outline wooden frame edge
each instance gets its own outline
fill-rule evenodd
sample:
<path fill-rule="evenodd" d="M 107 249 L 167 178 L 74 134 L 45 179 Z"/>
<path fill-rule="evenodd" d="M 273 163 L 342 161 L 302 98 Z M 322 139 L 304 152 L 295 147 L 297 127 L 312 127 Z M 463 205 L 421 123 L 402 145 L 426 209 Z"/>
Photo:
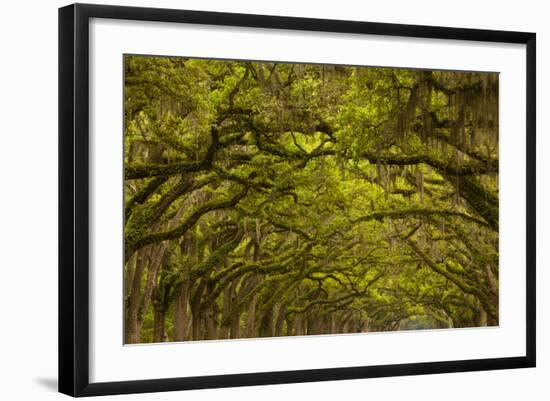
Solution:
<path fill-rule="evenodd" d="M 59 391 L 73 397 L 198 389 L 337 380 L 536 367 L 536 106 L 536 35 L 532 33 L 392 24 L 258 15 L 80 4 L 74 4 L 59 9 L 59 266 L 58 288 L 59 336 Z M 88 129 L 88 34 L 89 21 L 91 17 L 104 18 L 194 23 L 214 25 L 366 34 L 526 44 L 527 83 L 526 95 L 527 105 L 527 205 L 526 356 L 520 357 L 453 361 L 255 373 L 114 382 L 89 383 L 89 357 L 88 222 L 89 191 L 88 184 Z"/>

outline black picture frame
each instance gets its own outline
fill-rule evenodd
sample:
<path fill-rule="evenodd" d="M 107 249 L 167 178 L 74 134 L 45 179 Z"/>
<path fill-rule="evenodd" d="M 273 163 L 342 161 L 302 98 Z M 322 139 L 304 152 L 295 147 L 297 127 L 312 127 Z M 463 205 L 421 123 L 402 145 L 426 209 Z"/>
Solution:
<path fill-rule="evenodd" d="M 532 33 L 362 22 L 258 15 L 80 4 L 59 8 L 59 391 L 72 396 L 87 396 L 242 386 L 410 375 L 534 367 L 536 363 L 535 275 L 536 215 L 535 185 L 536 57 L 536 34 Z M 526 231 L 526 355 L 518 357 L 402 364 L 254 373 L 93 383 L 89 379 L 89 217 L 89 89 L 89 22 L 91 18 L 150 21 L 245 27 L 361 34 L 522 44 L 526 46 L 526 150 L 527 154 Z"/>

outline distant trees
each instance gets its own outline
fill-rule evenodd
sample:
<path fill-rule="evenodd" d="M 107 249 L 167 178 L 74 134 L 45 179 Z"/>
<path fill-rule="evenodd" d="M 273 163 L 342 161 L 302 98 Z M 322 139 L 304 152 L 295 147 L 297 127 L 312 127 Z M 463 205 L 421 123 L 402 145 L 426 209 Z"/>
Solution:
<path fill-rule="evenodd" d="M 206 60 L 160 57 L 125 56 L 125 343 L 130 343 L 497 325 L 498 319 L 498 74 Z"/>

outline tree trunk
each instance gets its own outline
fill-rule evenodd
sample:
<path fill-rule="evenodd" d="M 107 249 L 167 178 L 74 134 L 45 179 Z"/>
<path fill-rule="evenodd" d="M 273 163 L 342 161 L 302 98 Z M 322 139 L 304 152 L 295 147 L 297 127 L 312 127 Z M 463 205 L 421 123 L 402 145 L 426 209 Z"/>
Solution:
<path fill-rule="evenodd" d="M 303 334 L 303 324 L 302 320 L 303 320 L 301 316 L 296 316 L 294 319 L 294 334 L 292 335 L 299 336 Z"/>
<path fill-rule="evenodd" d="M 256 293 L 252 298 L 248 308 L 247 321 L 246 332 L 246 336 L 247 338 L 251 338 L 256 337 L 256 315 L 257 299 L 258 295 Z"/>
<path fill-rule="evenodd" d="M 185 283 L 181 285 L 177 295 L 176 296 L 176 300 L 174 314 L 174 341 L 186 341 L 188 336 L 189 322 L 188 290 L 189 283 L 185 281 Z"/>
<path fill-rule="evenodd" d="M 232 319 L 231 312 L 234 294 L 235 289 L 237 280 L 233 280 L 231 284 L 224 289 L 223 294 L 222 315 L 222 319 L 221 326 L 219 332 L 219 337 L 225 339 L 230 337 L 230 332 L 232 323 Z"/>
<path fill-rule="evenodd" d="M 133 277 L 130 294 L 129 294 L 128 298 L 125 323 L 125 344 L 131 344 L 138 343 L 140 340 L 139 309 L 141 301 L 141 279 L 150 255 L 150 251 L 151 247 L 145 247 L 136 252 L 136 265 Z"/>
<path fill-rule="evenodd" d="M 260 320 L 259 335 L 261 337 L 272 337 L 273 335 L 273 310 L 274 309 L 270 308 L 268 310 L 264 311 Z"/>
<path fill-rule="evenodd" d="M 285 320 L 286 310 L 286 309 L 285 305 L 281 305 L 278 307 L 277 314 L 277 318 L 276 320 L 274 329 L 273 336 L 278 337 L 283 335 L 283 328 Z"/>
<path fill-rule="evenodd" d="M 158 343 L 166 341 L 165 328 L 166 313 L 164 305 L 159 308 L 155 308 L 154 313 L 153 341 L 153 342 Z"/>
<path fill-rule="evenodd" d="M 213 339 L 217 339 L 217 320 L 216 318 L 217 314 L 215 310 L 215 305 L 209 305 L 207 310 L 205 312 L 204 310 L 205 326 L 206 331 L 205 335 L 205 339 L 211 340 Z"/>

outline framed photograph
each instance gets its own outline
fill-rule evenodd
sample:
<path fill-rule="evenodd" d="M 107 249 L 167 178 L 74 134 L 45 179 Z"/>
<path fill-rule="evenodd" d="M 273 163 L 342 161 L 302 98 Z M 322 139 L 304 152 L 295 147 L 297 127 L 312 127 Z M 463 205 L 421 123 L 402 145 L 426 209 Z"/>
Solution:
<path fill-rule="evenodd" d="M 59 9 L 59 391 L 74 396 L 84 396 L 533 367 L 535 363 L 535 33 L 192 11 L 76 4 Z"/>

